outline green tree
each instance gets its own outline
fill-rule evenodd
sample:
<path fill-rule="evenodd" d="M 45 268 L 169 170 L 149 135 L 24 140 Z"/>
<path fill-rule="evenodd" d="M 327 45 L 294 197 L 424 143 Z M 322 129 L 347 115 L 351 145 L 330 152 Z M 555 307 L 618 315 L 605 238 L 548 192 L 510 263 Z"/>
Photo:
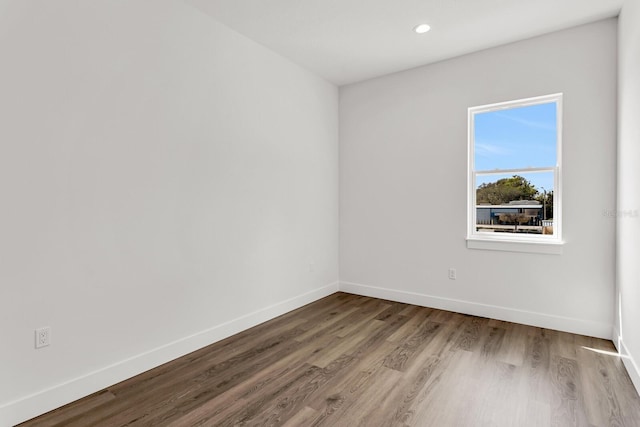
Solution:
<path fill-rule="evenodd" d="M 504 178 L 492 183 L 484 183 L 478 187 L 476 195 L 476 200 L 478 204 L 489 204 L 494 205 L 505 204 L 511 201 L 520 200 L 533 200 L 535 196 L 540 192 L 525 178 L 519 175 L 515 175 L 509 178 Z"/>

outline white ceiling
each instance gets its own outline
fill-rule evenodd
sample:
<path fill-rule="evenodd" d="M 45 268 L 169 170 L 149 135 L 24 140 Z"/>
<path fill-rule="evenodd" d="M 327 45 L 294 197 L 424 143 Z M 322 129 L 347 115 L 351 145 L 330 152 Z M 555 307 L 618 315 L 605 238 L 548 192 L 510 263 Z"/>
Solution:
<path fill-rule="evenodd" d="M 624 0 L 181 0 L 192 5 L 231 28 L 338 85 L 351 83 L 449 58 L 565 28 L 609 17 L 617 16 Z M 412 31 L 413 26 L 425 22 L 433 27 L 429 33 L 418 35 Z"/>

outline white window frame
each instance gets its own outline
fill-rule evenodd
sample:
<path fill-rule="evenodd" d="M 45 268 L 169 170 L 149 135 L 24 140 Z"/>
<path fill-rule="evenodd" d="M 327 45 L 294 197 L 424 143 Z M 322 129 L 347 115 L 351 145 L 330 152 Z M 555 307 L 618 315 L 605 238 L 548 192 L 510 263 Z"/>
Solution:
<path fill-rule="evenodd" d="M 468 108 L 468 184 L 467 247 L 471 249 L 482 249 L 540 253 L 558 254 L 562 253 L 562 149 L 562 93 L 472 107 Z M 476 114 L 542 104 L 556 103 L 557 107 L 556 124 L 557 128 L 556 147 L 556 166 L 515 169 L 503 169 L 488 171 L 475 171 L 475 137 L 474 120 Z M 481 175 L 499 175 L 538 172 L 554 172 L 553 207 L 553 235 L 540 235 L 508 233 L 485 233 L 476 231 L 476 176 Z"/>

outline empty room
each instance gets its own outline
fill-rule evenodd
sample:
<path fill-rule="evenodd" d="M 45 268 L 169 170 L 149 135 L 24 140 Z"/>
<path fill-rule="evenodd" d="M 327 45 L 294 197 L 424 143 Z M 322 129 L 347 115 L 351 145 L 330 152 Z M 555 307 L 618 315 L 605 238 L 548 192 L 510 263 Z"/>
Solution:
<path fill-rule="evenodd" d="M 0 0 L 0 426 L 441 426 L 640 426 L 640 0 L 366 0 Z"/>

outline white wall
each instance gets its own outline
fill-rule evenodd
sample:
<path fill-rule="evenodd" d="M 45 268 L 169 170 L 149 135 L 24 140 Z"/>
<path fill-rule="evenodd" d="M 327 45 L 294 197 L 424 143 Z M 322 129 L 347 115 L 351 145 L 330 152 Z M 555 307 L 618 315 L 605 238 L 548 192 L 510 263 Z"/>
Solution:
<path fill-rule="evenodd" d="M 619 350 L 630 358 L 623 359 L 637 390 L 640 392 L 640 371 L 638 367 L 640 360 L 640 181 L 640 29 L 640 1 L 626 1 L 620 16 L 619 33 L 619 66 L 618 85 L 619 89 L 618 112 L 619 116 L 618 139 L 618 215 L 617 242 L 617 305 L 614 337 Z"/>
<path fill-rule="evenodd" d="M 4 3 L 0 11 L 0 311 L 0 426 L 16 423 L 335 291 L 338 273 L 338 89 L 182 3 L 166 0 L 100 1 L 54 1 L 18 0 Z M 52 326 L 52 346 L 34 350 L 34 328 Z"/>
<path fill-rule="evenodd" d="M 340 88 L 340 288 L 348 291 L 602 337 L 611 338 L 613 320 L 615 261 L 615 219 L 602 213 L 615 210 L 616 148 L 616 19 L 611 19 L 467 55 L 462 57 Z M 564 244 L 562 256 L 466 249 L 467 107 L 560 92 L 564 93 L 563 157 L 564 175 Z M 447 280 L 447 268 L 457 268 L 457 281 Z"/>

